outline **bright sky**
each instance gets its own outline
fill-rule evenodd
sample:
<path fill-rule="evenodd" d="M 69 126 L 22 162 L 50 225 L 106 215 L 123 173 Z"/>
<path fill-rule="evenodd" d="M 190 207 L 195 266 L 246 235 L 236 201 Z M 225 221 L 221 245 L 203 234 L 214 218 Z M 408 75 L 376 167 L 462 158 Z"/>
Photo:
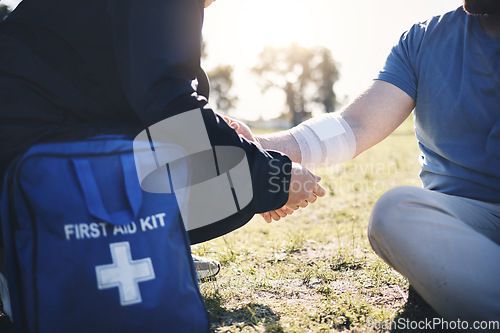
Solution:
<path fill-rule="evenodd" d="M 274 89 L 263 95 L 260 89 L 258 78 L 249 71 L 256 63 L 258 54 L 265 45 L 286 45 L 294 41 L 306 46 L 320 45 L 328 47 L 340 67 L 341 77 L 334 88 L 339 101 L 351 101 L 368 86 L 383 64 L 388 53 L 404 31 L 414 24 L 433 16 L 453 10 L 462 5 L 464 0 L 261 0 L 218 0 L 205 10 L 204 38 L 207 45 L 207 58 L 203 65 L 207 70 L 219 64 L 229 64 L 235 67 L 235 92 L 239 98 L 237 109 L 233 112 L 234 116 L 250 119 L 254 119 L 261 115 L 266 119 L 274 117 L 284 110 L 284 94 Z"/>
<path fill-rule="evenodd" d="M 237 108 L 232 115 L 247 119 L 255 119 L 261 116 L 268 119 L 278 116 L 284 109 L 284 94 L 278 90 L 271 90 L 265 94 L 261 93 L 258 79 L 250 70 L 257 62 L 257 54 L 267 45 L 287 45 L 294 41 L 305 46 L 325 46 L 331 49 L 334 58 L 340 66 L 341 77 L 334 88 L 339 101 L 349 102 L 366 88 L 382 66 L 389 51 L 403 33 L 413 24 L 457 8 L 462 4 L 464 0 L 217 0 L 205 12 L 204 37 L 207 47 L 208 58 L 203 62 L 203 67 L 208 70 L 219 64 L 231 64 L 234 68 L 234 92 L 239 98 Z M 2 4 L 15 5 L 19 0 L 0 0 Z"/>

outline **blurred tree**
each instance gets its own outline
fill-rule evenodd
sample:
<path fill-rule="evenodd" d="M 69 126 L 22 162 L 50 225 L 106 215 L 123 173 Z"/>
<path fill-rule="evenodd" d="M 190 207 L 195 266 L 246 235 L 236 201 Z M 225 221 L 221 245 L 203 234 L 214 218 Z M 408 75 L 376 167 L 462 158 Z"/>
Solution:
<path fill-rule="evenodd" d="M 295 125 L 310 117 L 310 110 L 313 104 L 321 104 L 326 112 L 334 112 L 336 103 L 336 97 L 332 87 L 339 77 L 338 69 L 329 49 L 322 47 L 307 48 L 294 44 L 283 47 L 266 47 L 259 55 L 259 62 L 252 70 L 263 79 L 263 92 L 273 87 L 285 91 L 289 120 Z"/>
<path fill-rule="evenodd" d="M 321 48 L 319 53 L 321 58 L 321 62 L 319 64 L 317 68 L 316 74 L 318 75 L 317 79 L 318 87 L 317 96 L 315 101 L 323 105 L 326 113 L 334 112 L 337 102 L 336 95 L 334 91 L 333 87 L 335 83 L 339 78 L 339 72 L 336 64 L 333 58 L 329 49 L 325 48 Z"/>
<path fill-rule="evenodd" d="M 1 22 L 10 14 L 11 10 L 7 5 L 1 4 L 0 5 L 0 22 Z"/>
<path fill-rule="evenodd" d="M 209 71 L 207 74 L 210 80 L 210 100 L 215 102 L 216 110 L 221 111 L 227 113 L 234 108 L 237 100 L 237 97 L 231 94 L 230 90 L 231 90 L 233 83 L 232 75 L 233 71 L 232 66 L 228 65 L 220 65 L 215 68 Z"/>
<path fill-rule="evenodd" d="M 216 107 L 216 111 L 220 111 L 227 114 L 230 110 L 235 108 L 236 103 L 238 99 L 237 96 L 232 95 L 231 90 L 233 83 L 233 67 L 229 65 L 220 65 L 208 71 L 207 75 L 210 81 L 210 101 L 212 105 Z M 202 42 L 201 55 L 202 59 L 207 58 L 206 45 L 205 41 Z"/>

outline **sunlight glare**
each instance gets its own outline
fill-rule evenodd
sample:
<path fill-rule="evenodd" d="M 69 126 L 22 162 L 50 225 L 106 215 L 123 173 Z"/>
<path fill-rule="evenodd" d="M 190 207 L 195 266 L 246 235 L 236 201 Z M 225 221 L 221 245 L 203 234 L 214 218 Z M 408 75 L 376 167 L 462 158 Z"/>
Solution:
<path fill-rule="evenodd" d="M 309 7 L 305 1 L 293 0 L 251 0 L 245 4 L 245 8 L 241 12 L 239 22 L 239 31 L 241 48 L 248 52 L 253 53 L 260 52 L 264 46 L 271 45 L 275 46 L 291 44 L 293 42 L 306 46 L 310 46 L 314 44 L 315 40 L 314 36 L 315 24 L 312 14 Z"/>

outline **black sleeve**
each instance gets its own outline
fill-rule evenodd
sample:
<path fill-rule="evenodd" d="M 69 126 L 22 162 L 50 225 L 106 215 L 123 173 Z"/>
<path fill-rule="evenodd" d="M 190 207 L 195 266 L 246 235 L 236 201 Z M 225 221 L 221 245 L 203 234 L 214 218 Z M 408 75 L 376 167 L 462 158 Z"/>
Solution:
<path fill-rule="evenodd" d="M 291 163 L 289 157 L 276 152 L 267 152 L 242 138 L 208 107 L 206 98 L 198 94 L 192 84 L 200 67 L 201 45 L 201 33 L 203 18 L 203 0 L 110 0 L 108 7 L 113 36 L 115 55 L 123 86 L 129 101 L 145 128 L 162 120 L 177 114 L 199 108 L 203 109 L 203 117 L 212 146 L 221 145 L 240 147 L 245 150 L 250 169 L 254 194 L 248 213 L 257 213 L 276 209 L 284 205 L 288 198 L 288 185 L 290 178 Z"/>

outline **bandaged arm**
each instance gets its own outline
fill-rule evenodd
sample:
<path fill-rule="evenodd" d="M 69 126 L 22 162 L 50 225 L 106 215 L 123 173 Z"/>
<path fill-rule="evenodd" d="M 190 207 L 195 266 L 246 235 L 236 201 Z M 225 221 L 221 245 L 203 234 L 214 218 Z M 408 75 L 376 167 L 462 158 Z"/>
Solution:
<path fill-rule="evenodd" d="M 415 106 L 415 102 L 404 91 L 389 83 L 376 79 L 371 86 L 341 113 L 328 114 L 313 118 L 289 130 L 259 137 L 258 140 L 264 149 L 271 149 L 281 151 L 288 155 L 292 161 L 308 165 L 313 169 L 347 161 L 380 142 L 391 133 L 408 117 Z"/>
<path fill-rule="evenodd" d="M 356 140 L 353 132 L 349 124 L 339 115 L 332 113 L 328 113 L 308 120 L 291 129 L 290 133 L 296 141 L 299 146 L 301 154 L 301 163 L 307 168 L 312 170 L 347 161 L 353 158 L 356 150 Z"/>

